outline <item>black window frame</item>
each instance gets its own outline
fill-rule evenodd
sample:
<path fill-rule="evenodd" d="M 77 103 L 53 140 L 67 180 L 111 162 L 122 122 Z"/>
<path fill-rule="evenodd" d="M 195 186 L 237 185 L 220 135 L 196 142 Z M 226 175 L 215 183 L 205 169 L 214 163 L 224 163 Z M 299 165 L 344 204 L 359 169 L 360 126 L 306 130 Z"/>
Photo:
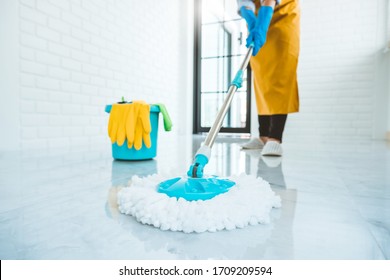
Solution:
<path fill-rule="evenodd" d="M 210 127 L 201 127 L 201 75 L 201 65 L 202 55 L 201 51 L 202 37 L 202 4 L 203 0 L 195 0 L 194 5 L 194 74 L 193 115 L 193 133 L 196 134 L 207 132 L 210 130 Z M 249 64 L 247 70 L 246 113 L 246 123 L 245 127 L 221 127 L 220 132 L 222 133 L 226 133 L 249 134 L 251 126 L 251 98 L 252 72 Z M 229 20 L 227 21 L 221 21 L 215 23 L 222 23 L 236 20 Z M 235 56 L 230 54 L 222 57 L 232 57 Z M 227 60 L 230 65 L 232 60 Z M 225 117 L 229 117 L 229 113 Z M 231 76 L 229 80 L 231 81 Z"/>

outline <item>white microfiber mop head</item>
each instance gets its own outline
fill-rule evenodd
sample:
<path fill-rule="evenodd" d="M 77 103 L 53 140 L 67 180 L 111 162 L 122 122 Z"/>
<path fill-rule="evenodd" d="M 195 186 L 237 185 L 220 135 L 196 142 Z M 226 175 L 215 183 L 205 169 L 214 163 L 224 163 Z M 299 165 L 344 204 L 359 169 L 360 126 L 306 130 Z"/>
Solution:
<path fill-rule="evenodd" d="M 208 200 L 188 201 L 182 198 L 178 199 L 157 192 L 157 187 L 159 183 L 169 179 L 163 176 L 155 174 L 150 176 L 141 178 L 137 176 L 133 176 L 129 187 L 123 188 L 118 194 L 118 208 L 121 213 L 133 216 L 141 223 L 151 225 L 162 230 L 181 231 L 188 233 L 195 232 L 199 233 L 207 231 L 214 232 L 221 230 L 230 230 L 263 223 L 269 223 L 270 219 L 269 215 L 272 208 L 278 208 L 282 205 L 280 199 L 271 189 L 269 183 L 260 178 L 244 174 L 237 176 L 233 176 L 228 178 L 237 184 L 227 192 Z"/>

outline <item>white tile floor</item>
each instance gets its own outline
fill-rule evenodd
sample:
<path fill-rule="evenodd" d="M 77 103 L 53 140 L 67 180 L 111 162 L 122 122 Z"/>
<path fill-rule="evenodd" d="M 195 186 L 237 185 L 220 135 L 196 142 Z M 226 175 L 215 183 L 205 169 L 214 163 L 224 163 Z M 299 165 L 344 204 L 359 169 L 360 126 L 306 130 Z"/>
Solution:
<path fill-rule="evenodd" d="M 280 163 L 262 158 L 258 152 L 240 150 L 238 143 L 244 140 L 219 138 L 207 169 L 210 174 L 226 175 L 244 172 L 258 175 L 270 182 L 274 191 L 282 197 L 282 208 L 272 210 L 272 222 L 267 225 L 252 226 L 239 230 L 199 234 L 190 234 L 167 232 L 137 223 L 132 217 L 119 214 L 114 203 L 115 191 L 128 182 L 132 175 L 146 175 L 171 169 L 186 170 L 191 162 L 191 158 L 202 141 L 202 137 L 186 137 L 174 139 L 161 139 L 156 160 L 136 162 L 112 161 L 109 147 L 53 151 L 0 153 L 0 259 L 370 259 L 390 259 L 390 149 L 385 142 L 377 141 L 343 142 L 290 142 L 284 144 L 285 154 Z"/>

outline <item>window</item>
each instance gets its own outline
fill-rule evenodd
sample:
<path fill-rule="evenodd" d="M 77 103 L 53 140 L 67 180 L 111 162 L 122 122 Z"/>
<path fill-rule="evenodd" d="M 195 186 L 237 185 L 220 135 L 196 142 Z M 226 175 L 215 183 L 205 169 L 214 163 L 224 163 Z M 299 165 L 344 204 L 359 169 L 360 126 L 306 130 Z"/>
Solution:
<path fill-rule="evenodd" d="M 237 5 L 236 0 L 199 0 L 195 2 L 195 37 L 195 68 L 194 129 L 194 133 L 207 132 L 212 125 L 218 112 L 222 105 L 231 82 L 235 75 L 247 51 L 245 44 L 245 40 L 247 33 L 247 29 L 246 24 L 237 13 Z M 229 110 L 224 120 L 221 132 L 240 133 L 250 133 L 250 96 L 251 72 L 249 68 L 244 72 L 244 81 L 241 88 L 237 90 Z"/>

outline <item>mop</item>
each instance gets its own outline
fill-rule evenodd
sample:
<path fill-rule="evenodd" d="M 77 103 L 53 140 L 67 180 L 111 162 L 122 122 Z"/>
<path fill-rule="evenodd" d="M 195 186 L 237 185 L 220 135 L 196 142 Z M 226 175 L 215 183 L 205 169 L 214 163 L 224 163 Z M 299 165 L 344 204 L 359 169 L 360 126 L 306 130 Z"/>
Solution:
<path fill-rule="evenodd" d="M 204 167 L 208 162 L 211 154 L 211 150 L 236 91 L 241 87 L 243 74 L 249 62 L 254 46 L 250 46 L 240 67 L 228 90 L 227 96 L 208 134 L 204 143 L 197 152 L 186 176 L 179 176 L 172 178 L 157 174 L 144 177 L 132 176 L 131 185 L 120 190 L 117 197 L 118 208 L 121 213 L 133 216 L 138 222 L 156 227 L 162 230 L 181 231 L 187 233 L 195 232 L 199 233 L 207 231 L 212 232 L 242 228 L 249 225 L 265 224 L 270 222 L 269 214 L 272 208 L 277 208 L 281 206 L 280 198 L 271 190 L 269 183 L 260 178 L 250 175 L 243 174 L 226 178 L 216 176 L 204 175 Z"/>

